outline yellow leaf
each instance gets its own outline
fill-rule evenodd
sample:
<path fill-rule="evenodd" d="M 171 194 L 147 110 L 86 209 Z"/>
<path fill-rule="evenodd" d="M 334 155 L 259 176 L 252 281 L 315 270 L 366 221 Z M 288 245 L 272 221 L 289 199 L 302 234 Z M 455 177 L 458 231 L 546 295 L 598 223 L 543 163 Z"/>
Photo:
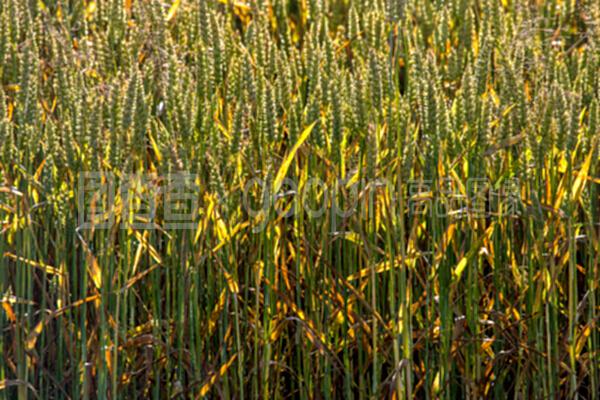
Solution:
<path fill-rule="evenodd" d="M 105 358 L 107 365 L 107 366 L 109 373 L 112 373 L 113 369 L 113 363 L 112 352 L 113 352 L 110 345 L 106 345 L 108 346 L 105 346 Z"/>
<path fill-rule="evenodd" d="M 225 0 L 219 0 L 220 3 L 225 4 L 232 3 L 236 11 L 242 10 L 243 11 L 247 11 L 245 12 L 251 11 L 251 7 L 246 4 L 237 1 Z"/>
<path fill-rule="evenodd" d="M 288 170 L 295 155 L 299 148 L 306 140 L 310 134 L 316 124 L 316 120 L 304 130 L 294 145 L 285 158 L 277 173 L 274 181 L 273 188 L 275 194 L 280 188 L 286 175 Z"/>
<path fill-rule="evenodd" d="M 96 2 L 94 1 L 90 1 L 87 6 L 84 14 L 86 19 L 90 19 L 90 18 L 97 8 Z"/>
<path fill-rule="evenodd" d="M 235 280 L 232 275 L 227 272 L 228 271 L 223 270 L 223 273 L 227 282 L 228 287 L 231 293 L 239 293 L 239 288 L 238 284 Z"/>
<path fill-rule="evenodd" d="M 233 237 L 243 229 L 250 225 L 249 224 L 248 222 L 244 222 L 237 225 L 232 229 L 230 234 L 225 237 L 219 244 L 212 249 L 213 252 L 215 252 L 222 248 L 224 246 L 229 242 L 230 242 Z"/>
<path fill-rule="evenodd" d="M 95 257 L 86 242 L 80 236 L 80 240 L 86 253 L 86 261 L 89 267 L 88 271 L 96 288 L 99 289 L 102 287 L 102 272 Z"/>
<path fill-rule="evenodd" d="M 494 228 L 494 224 L 491 224 L 488 228 L 482 237 L 480 237 L 467 253 L 458 263 L 454 269 L 453 274 L 456 278 L 456 280 L 460 280 L 461 276 L 465 269 L 469 260 L 479 253 L 483 244 L 485 240 L 490 238 Z"/>
<path fill-rule="evenodd" d="M 484 340 L 484 341 L 481 346 L 481 350 L 485 352 L 491 357 L 495 356 L 494 355 L 493 350 L 492 352 L 491 348 L 495 340 L 494 338 L 489 338 L 491 339 Z"/>
<path fill-rule="evenodd" d="M 224 375 L 235 360 L 238 354 L 234 354 L 227 362 L 221 366 L 217 374 L 212 375 L 208 381 L 201 387 L 200 392 L 201 397 L 205 396 L 210 390 L 217 380 Z"/>
<path fill-rule="evenodd" d="M 216 232 L 218 237 L 220 241 L 228 240 L 229 236 L 227 228 L 224 221 L 215 213 L 216 218 L 214 218 L 216 223 Z"/>
<path fill-rule="evenodd" d="M 351 188 L 352 186 L 358 182 L 359 175 L 359 171 L 356 171 L 353 176 L 347 181 L 346 186 L 347 189 Z"/>
<path fill-rule="evenodd" d="M 25 346 L 26 351 L 30 351 L 34 349 L 38 338 L 42 331 L 45 325 L 51 317 L 49 315 L 45 315 L 38 323 L 28 335 L 26 339 Z"/>
<path fill-rule="evenodd" d="M 472 43 L 473 53 L 475 57 L 478 55 L 479 51 L 479 37 L 477 33 L 473 32 L 472 37 Z"/>
<path fill-rule="evenodd" d="M 435 376 L 434 380 L 432 384 L 432 390 L 435 394 L 439 394 L 441 390 L 440 380 L 441 382 L 440 372 L 437 372 Z"/>
<path fill-rule="evenodd" d="M 34 179 L 38 182 L 41 175 L 41 173 L 46 162 L 46 159 L 43 159 L 36 171 L 34 175 Z"/>
<path fill-rule="evenodd" d="M 2 307 L 5 311 L 9 320 L 14 323 L 16 320 L 16 316 L 12 307 L 9 302 L 5 301 L 3 301 L 1 302 Z"/>
<path fill-rule="evenodd" d="M 578 201 L 587 180 L 592 158 L 596 144 L 595 140 L 591 147 L 592 149 L 586 158 L 578 173 L 571 189 L 571 199 L 567 199 L 575 202 Z M 559 184 L 554 205 L 554 209 L 559 210 L 566 193 L 568 193 L 568 188 L 566 188 L 568 176 L 563 176 Z M 566 172 L 567 166 L 567 162 L 564 154 L 559 165 L 559 172 Z"/>
<path fill-rule="evenodd" d="M 219 120 L 215 116 L 214 121 L 217 127 L 226 138 L 227 140 L 231 140 L 231 136 L 227 130 Z"/>
<path fill-rule="evenodd" d="M 173 4 L 171 6 L 166 17 L 166 21 L 168 22 L 172 20 L 174 18 L 181 3 L 181 0 L 175 0 Z"/>
<path fill-rule="evenodd" d="M 358 233 L 354 232 L 344 232 L 342 236 L 343 236 L 343 238 L 353 243 L 360 245 L 362 245 L 362 241 L 360 236 Z"/>
<path fill-rule="evenodd" d="M 33 267 L 38 268 L 49 274 L 57 275 L 61 275 L 61 272 L 57 269 L 41 262 L 38 262 L 26 259 L 7 252 L 3 256 L 16 261 L 19 261 Z"/>
<path fill-rule="evenodd" d="M 199 223 L 196 232 L 194 240 L 195 245 L 198 241 L 202 233 L 206 231 L 207 227 L 215 206 L 215 202 L 213 198 L 210 196 L 208 198 L 209 203 L 207 209 L 204 220 L 200 222 Z"/>
<path fill-rule="evenodd" d="M 224 308 L 226 299 L 226 291 L 227 290 L 223 289 L 220 294 L 219 299 L 212 312 L 210 318 L 208 322 L 208 332 L 209 336 L 213 334 L 215 329 L 217 325 L 217 321 L 220 314 Z"/>
<path fill-rule="evenodd" d="M 594 140 L 594 144 L 592 144 L 592 149 L 586 158 L 582 166 L 574 183 L 572 190 L 571 197 L 573 201 L 577 201 L 581 195 L 583 189 L 587 180 L 588 172 L 590 168 L 592 158 L 596 144 Z"/>
<path fill-rule="evenodd" d="M 393 263 L 393 264 L 389 261 L 385 261 L 381 262 L 375 266 L 375 273 L 379 274 L 391 270 L 392 268 L 396 268 L 402 265 L 402 257 L 399 255 Z M 346 279 L 347 281 L 351 281 L 367 277 L 371 272 L 371 267 L 367 267 L 362 269 L 356 273 L 349 275 Z M 414 259 L 414 256 L 407 256 L 406 261 Z"/>
<path fill-rule="evenodd" d="M 492 85 L 491 84 L 488 88 L 488 91 L 491 98 L 494 104 L 494 105 L 498 106 L 500 104 L 500 100 L 497 94 Z"/>
<path fill-rule="evenodd" d="M 88 257 L 88 261 L 90 264 L 90 273 L 93 281 L 97 289 L 100 289 L 102 286 L 102 274 L 96 259 L 92 254 L 91 252 L 88 252 L 89 258 Z"/>
<path fill-rule="evenodd" d="M 19 93 L 21 90 L 21 86 L 17 84 L 11 84 L 6 86 L 6 90 L 12 91 L 16 93 Z"/>
<path fill-rule="evenodd" d="M 14 111 L 14 106 L 12 102 L 10 102 L 8 103 L 7 112 L 7 117 L 6 115 L 7 120 L 11 121 Z"/>
<path fill-rule="evenodd" d="M 424 192 L 418 193 L 410 197 L 410 201 L 422 201 L 426 200 L 433 199 L 433 192 L 431 191 L 427 191 L 429 192 Z"/>
<path fill-rule="evenodd" d="M 89 296 L 84 299 L 81 299 L 71 303 L 67 306 L 62 307 L 60 299 L 56 301 L 59 308 L 53 313 L 54 317 L 57 317 L 63 314 L 67 311 L 80 306 L 86 303 L 96 301 L 100 299 L 100 294 L 94 294 L 96 295 Z"/>
<path fill-rule="evenodd" d="M 467 262 L 468 260 L 466 256 L 462 258 L 457 265 L 454 270 L 454 274 L 459 280 L 463 272 L 467 265 Z"/>
<path fill-rule="evenodd" d="M 143 248 L 143 244 L 140 242 L 137 247 L 137 249 L 135 255 L 132 269 L 132 273 L 135 274 L 137 270 L 139 263 L 140 262 Z M 146 237 L 148 231 L 145 231 L 142 237 Z"/>
<path fill-rule="evenodd" d="M 578 357 L 583 349 L 586 343 L 587 339 L 590 336 L 591 332 L 590 327 L 588 324 L 583 330 L 580 335 L 578 339 L 576 344 L 575 355 Z"/>
<path fill-rule="evenodd" d="M 528 81 L 525 81 L 524 85 L 525 95 L 526 95 L 527 101 L 531 101 L 531 91 L 530 86 Z"/>
<path fill-rule="evenodd" d="M 137 237 L 136 238 L 140 243 L 142 245 L 148 250 L 148 252 L 154 261 L 159 264 L 162 264 L 162 260 L 157 250 L 147 241 L 148 235 L 147 236 L 148 231 L 145 231 L 143 236 L 140 232 L 137 231 L 133 234 Z"/>

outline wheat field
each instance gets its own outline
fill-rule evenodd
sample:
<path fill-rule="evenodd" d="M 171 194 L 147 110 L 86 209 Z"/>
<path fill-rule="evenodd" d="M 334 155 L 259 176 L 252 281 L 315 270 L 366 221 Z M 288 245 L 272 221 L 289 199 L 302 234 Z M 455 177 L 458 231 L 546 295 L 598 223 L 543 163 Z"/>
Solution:
<path fill-rule="evenodd" d="M 600 399 L 600 2 L 591 0 L 0 0 L 0 399 L 461 399 Z"/>

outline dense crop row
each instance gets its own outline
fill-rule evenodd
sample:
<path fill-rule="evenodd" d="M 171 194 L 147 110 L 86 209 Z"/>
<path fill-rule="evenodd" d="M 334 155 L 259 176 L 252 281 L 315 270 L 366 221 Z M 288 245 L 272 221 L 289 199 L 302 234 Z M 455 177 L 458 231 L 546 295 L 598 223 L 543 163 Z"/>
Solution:
<path fill-rule="evenodd" d="M 0 399 L 53 398 L 395 398 L 597 398 L 600 391 L 599 187 L 600 5 L 596 0 L 255 0 L 1 0 L 0 13 Z M 173 177 L 183 177 L 190 196 L 174 208 L 190 213 L 185 221 L 176 219 L 167 203 Z M 117 188 L 112 196 L 83 186 L 90 175 L 103 187 Z M 144 213 L 146 203 L 156 200 L 156 211 Z"/>

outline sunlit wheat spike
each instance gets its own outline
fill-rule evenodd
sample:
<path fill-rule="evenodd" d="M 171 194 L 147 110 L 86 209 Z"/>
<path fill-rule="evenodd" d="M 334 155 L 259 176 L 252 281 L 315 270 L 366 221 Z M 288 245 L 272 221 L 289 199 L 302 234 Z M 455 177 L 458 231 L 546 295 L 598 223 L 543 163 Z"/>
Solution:
<path fill-rule="evenodd" d="M 237 101 L 239 96 L 242 94 L 242 79 L 241 71 L 242 73 L 241 63 L 239 58 L 234 58 L 231 63 L 229 67 L 227 72 L 226 83 L 225 85 L 226 89 L 225 97 L 228 103 L 233 103 Z"/>
<path fill-rule="evenodd" d="M 476 94 L 479 95 L 483 94 L 485 92 L 488 78 L 489 59 L 491 52 L 491 38 L 488 36 L 482 38 L 483 42 L 475 64 L 474 72 L 476 85 Z"/>
<path fill-rule="evenodd" d="M 372 124 L 371 124 L 368 132 L 367 132 L 365 140 L 366 152 L 366 178 L 372 181 L 376 176 L 378 144 L 377 136 Z"/>
<path fill-rule="evenodd" d="M 276 103 L 283 108 L 284 111 L 289 109 L 292 98 L 292 89 L 293 85 L 291 69 L 289 65 L 289 60 L 283 58 L 279 56 L 277 66 L 277 99 Z"/>
<path fill-rule="evenodd" d="M 38 96 L 39 72 L 38 49 L 33 45 L 27 45 L 24 50 L 20 63 L 20 90 L 18 96 L 18 108 L 19 123 L 32 125 L 36 124 L 38 110 L 37 100 Z"/>
<path fill-rule="evenodd" d="M 318 20 L 321 18 L 322 14 L 324 11 L 324 1 L 326 0 L 310 0 L 308 1 L 309 7 L 309 15 L 312 20 Z"/>
<path fill-rule="evenodd" d="M 336 61 L 334 58 L 334 52 L 332 40 L 327 33 L 325 37 L 323 49 L 323 65 L 324 78 L 322 81 L 323 89 L 323 93 L 326 98 L 330 96 L 330 91 L 331 89 L 329 84 L 330 80 L 334 79 L 334 73 L 337 72 L 336 65 Z"/>
<path fill-rule="evenodd" d="M 240 150 L 241 143 L 242 139 L 242 130 L 247 126 L 246 117 L 246 107 L 241 98 L 240 101 L 236 106 L 233 112 L 233 119 L 231 127 L 231 131 L 230 152 L 235 156 Z"/>
<path fill-rule="evenodd" d="M 577 139 L 579 136 L 579 123 L 581 108 L 581 96 L 576 94 L 572 100 L 571 105 L 569 112 L 569 124 L 567 140 L 566 146 L 569 153 L 574 150 L 575 146 L 577 143 Z"/>
<path fill-rule="evenodd" d="M 0 85 L 0 121 L 5 121 L 8 119 L 7 110 L 7 102 L 8 100 L 2 87 Z"/>
<path fill-rule="evenodd" d="M 93 169 L 96 171 L 100 170 L 100 161 L 102 157 L 103 137 L 104 128 L 103 126 L 104 120 L 103 115 L 105 107 L 103 100 L 99 100 L 99 104 L 96 104 L 94 108 L 88 106 L 88 109 L 93 109 L 94 111 L 89 123 L 89 138 L 90 156 L 92 161 Z"/>
<path fill-rule="evenodd" d="M 354 5 L 350 9 L 349 13 L 348 24 L 348 39 L 352 42 L 354 47 L 358 43 L 360 43 L 359 36 L 361 33 L 360 19 L 359 14 L 357 10 Z"/>
<path fill-rule="evenodd" d="M 121 158 L 123 130 L 122 121 L 123 106 L 122 93 L 119 86 L 113 86 L 111 89 L 111 117 L 109 126 L 110 134 L 109 147 L 110 165 L 114 168 L 116 168 Z"/>
<path fill-rule="evenodd" d="M 582 149 L 582 153 L 585 154 L 588 152 L 591 145 L 593 141 L 594 137 L 598 136 L 599 132 L 599 122 L 600 116 L 599 112 L 598 101 L 595 97 L 590 104 L 588 121 L 588 125 Z"/>
<path fill-rule="evenodd" d="M 51 158 L 53 163 L 58 167 L 63 167 L 67 161 L 67 156 L 65 148 L 60 143 L 61 138 L 57 131 L 57 126 L 53 124 L 48 124 L 48 128 L 47 132 L 48 136 L 48 145 L 49 155 Z"/>
<path fill-rule="evenodd" d="M 125 98 L 123 105 L 123 118 L 121 124 L 124 131 L 127 131 L 133 124 L 136 111 L 136 100 L 138 84 L 137 76 L 138 72 L 134 69 L 131 74 L 128 82 L 126 91 Z"/>
<path fill-rule="evenodd" d="M 323 132 L 321 113 L 322 95 L 321 87 L 319 84 L 312 93 L 309 99 L 305 113 L 306 117 L 304 121 L 306 125 L 316 121 L 317 122 L 314 128 L 314 132 L 312 136 L 318 146 L 324 146 L 325 142 L 325 138 Z"/>
<path fill-rule="evenodd" d="M 302 106 L 300 101 L 296 100 L 290 109 L 288 120 L 288 134 L 289 144 L 292 145 L 296 143 L 301 130 L 302 120 Z"/>
<path fill-rule="evenodd" d="M 556 102 L 557 108 L 555 111 L 555 118 L 557 125 L 556 145 L 562 150 L 566 149 L 566 141 L 569 127 L 571 119 L 571 113 L 569 105 L 569 100 L 565 91 L 562 86 L 558 86 L 556 92 Z"/>
<path fill-rule="evenodd" d="M 371 94 L 371 104 L 374 110 L 381 110 L 383 105 L 383 96 L 382 75 L 381 68 L 378 57 L 374 51 L 371 51 L 369 55 L 369 90 Z"/>
<path fill-rule="evenodd" d="M 451 123 L 447 104 L 441 89 L 438 83 L 434 88 L 435 103 L 437 136 L 440 141 L 448 143 L 450 134 L 452 129 L 451 127 Z"/>
<path fill-rule="evenodd" d="M 342 108 L 341 101 L 341 88 L 338 81 L 334 81 L 334 85 L 331 86 L 331 97 L 330 101 L 331 107 L 330 111 L 331 119 L 331 140 L 333 148 L 338 149 L 341 142 L 343 125 L 344 125 L 344 112 Z"/>
<path fill-rule="evenodd" d="M 209 175 L 209 183 L 211 191 L 217 195 L 219 199 L 225 199 L 224 184 L 223 180 L 219 171 L 219 164 L 209 156 L 207 160 L 208 161 Z"/>
<path fill-rule="evenodd" d="M 7 120 L 6 113 L 7 113 L 5 103 L 6 101 L 3 90 L 0 87 L 0 142 L 3 144 L 0 146 L 0 150 L 2 154 L 2 161 L 7 160 L 8 152 L 7 148 L 10 142 L 9 134 L 9 121 Z"/>
<path fill-rule="evenodd" d="M 137 151 L 141 151 L 145 150 L 146 144 L 146 135 L 148 127 L 149 115 L 150 112 L 148 108 L 146 96 L 146 95 L 141 75 L 137 75 L 137 79 L 135 83 L 136 87 L 136 101 L 134 121 L 134 127 L 135 131 L 134 136 L 134 145 Z M 188 98 L 193 98 L 193 96 L 189 94 Z"/>

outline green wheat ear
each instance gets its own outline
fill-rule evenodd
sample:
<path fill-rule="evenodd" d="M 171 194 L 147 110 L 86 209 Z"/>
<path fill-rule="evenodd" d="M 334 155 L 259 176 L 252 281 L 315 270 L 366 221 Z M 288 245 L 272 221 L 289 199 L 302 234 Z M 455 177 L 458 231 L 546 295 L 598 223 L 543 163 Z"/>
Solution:
<path fill-rule="evenodd" d="M 587 129 L 583 147 L 582 148 L 582 153 L 587 154 L 593 141 L 594 137 L 598 136 L 599 128 L 598 121 L 599 123 L 600 116 L 597 98 L 594 98 L 591 103 L 589 110 L 588 125 L 588 129 Z"/>
<path fill-rule="evenodd" d="M 5 148 L 9 142 L 9 122 L 7 119 L 7 109 L 6 104 L 7 100 L 4 91 L 0 86 L 0 143 L 2 143 L 0 150 L 3 156 L 1 160 L 7 160 Z"/>
<path fill-rule="evenodd" d="M 0 86 L 0 121 L 5 122 L 8 118 L 7 102 L 8 100 L 2 86 Z"/>

